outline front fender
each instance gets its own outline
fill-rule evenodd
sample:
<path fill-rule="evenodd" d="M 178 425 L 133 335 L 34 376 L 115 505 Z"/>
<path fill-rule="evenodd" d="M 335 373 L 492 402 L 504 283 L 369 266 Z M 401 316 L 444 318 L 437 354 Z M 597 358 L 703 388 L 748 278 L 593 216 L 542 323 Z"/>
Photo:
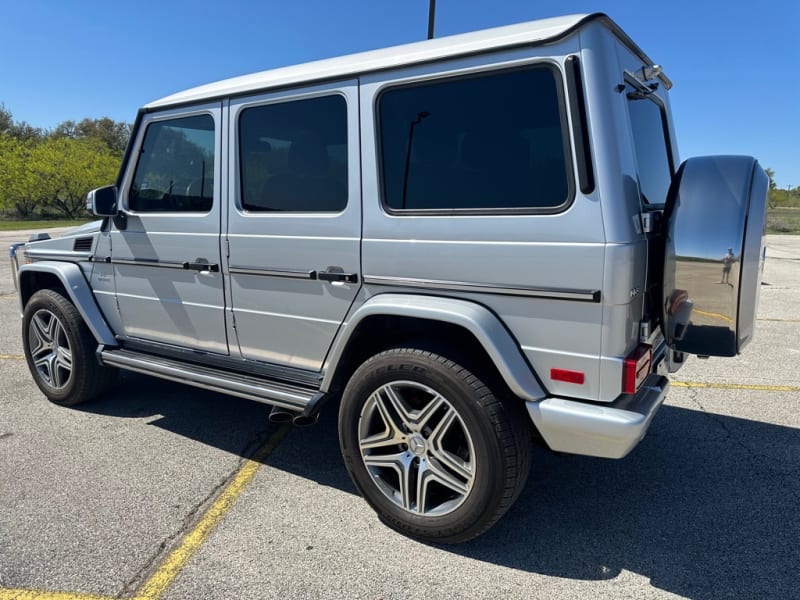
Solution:
<path fill-rule="evenodd" d="M 480 343 L 513 393 L 527 401 L 542 400 L 546 395 L 523 356 L 519 346 L 497 316 L 481 305 L 465 300 L 408 294 L 387 293 L 372 297 L 357 309 L 343 325 L 326 362 L 321 390 L 329 390 L 338 364 L 353 333 L 364 319 L 373 316 L 397 316 L 445 322 L 467 329 Z"/>
<path fill-rule="evenodd" d="M 27 298 L 38 289 L 30 289 L 29 282 L 33 279 L 36 273 L 44 273 L 55 276 L 61 283 L 99 344 L 114 346 L 118 345 L 116 338 L 106 322 L 96 302 L 90 287 L 78 265 L 74 263 L 51 261 L 40 261 L 20 266 L 18 274 L 18 287 L 23 310 Z"/>

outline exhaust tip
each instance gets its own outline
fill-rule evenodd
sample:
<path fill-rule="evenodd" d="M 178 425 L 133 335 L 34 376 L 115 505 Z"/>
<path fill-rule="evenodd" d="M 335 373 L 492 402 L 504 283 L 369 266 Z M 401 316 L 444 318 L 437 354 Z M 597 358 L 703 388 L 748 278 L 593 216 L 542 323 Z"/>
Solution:
<path fill-rule="evenodd" d="M 269 421 L 273 423 L 280 424 L 287 423 L 291 421 L 295 418 L 296 413 L 280 407 L 273 407 L 269 415 Z"/>
<path fill-rule="evenodd" d="M 294 417 L 292 421 L 294 426 L 299 427 L 307 427 L 316 424 L 318 420 L 318 413 L 312 416 L 300 414 Z"/>

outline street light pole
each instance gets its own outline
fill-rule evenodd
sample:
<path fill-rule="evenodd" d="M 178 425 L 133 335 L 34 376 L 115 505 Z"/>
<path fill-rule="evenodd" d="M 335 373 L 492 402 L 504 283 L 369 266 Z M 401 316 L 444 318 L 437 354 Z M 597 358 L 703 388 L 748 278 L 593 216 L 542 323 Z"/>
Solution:
<path fill-rule="evenodd" d="M 427 39 L 432 39 L 434 36 L 434 31 L 435 9 L 435 0 L 429 0 L 428 26 Z"/>

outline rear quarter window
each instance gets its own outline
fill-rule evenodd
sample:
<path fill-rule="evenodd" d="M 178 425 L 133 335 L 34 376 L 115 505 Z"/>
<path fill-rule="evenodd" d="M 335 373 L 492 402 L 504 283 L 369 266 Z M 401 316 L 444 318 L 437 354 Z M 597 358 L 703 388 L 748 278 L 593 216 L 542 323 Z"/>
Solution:
<path fill-rule="evenodd" d="M 448 214 L 456 212 L 554 212 L 569 205 L 573 191 L 562 89 L 557 69 L 549 65 L 537 65 L 520 69 L 500 71 L 391 88 L 383 92 L 378 100 L 379 141 L 383 202 L 389 212 L 436 212 Z"/>

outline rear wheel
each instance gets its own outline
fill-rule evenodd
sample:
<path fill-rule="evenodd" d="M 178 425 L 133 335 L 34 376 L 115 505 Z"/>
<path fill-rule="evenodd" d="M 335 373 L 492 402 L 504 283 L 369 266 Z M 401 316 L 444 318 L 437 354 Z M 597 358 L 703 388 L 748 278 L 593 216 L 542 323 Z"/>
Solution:
<path fill-rule="evenodd" d="M 37 385 L 49 400 L 59 405 L 75 405 L 95 398 L 110 387 L 116 376 L 116 369 L 101 366 L 95 357 L 97 343 L 74 305 L 60 294 L 52 290 L 41 290 L 33 294 L 25 307 L 23 315 L 23 346 L 27 363 Z"/>
<path fill-rule="evenodd" d="M 484 380 L 457 363 L 439 354 L 413 348 L 390 349 L 369 359 L 355 372 L 344 392 L 339 420 L 340 443 L 345 462 L 355 484 L 383 521 L 400 532 L 426 540 L 451 543 L 468 540 L 484 532 L 505 513 L 519 494 L 527 477 L 530 461 L 530 426 L 520 406 L 492 391 Z"/>

